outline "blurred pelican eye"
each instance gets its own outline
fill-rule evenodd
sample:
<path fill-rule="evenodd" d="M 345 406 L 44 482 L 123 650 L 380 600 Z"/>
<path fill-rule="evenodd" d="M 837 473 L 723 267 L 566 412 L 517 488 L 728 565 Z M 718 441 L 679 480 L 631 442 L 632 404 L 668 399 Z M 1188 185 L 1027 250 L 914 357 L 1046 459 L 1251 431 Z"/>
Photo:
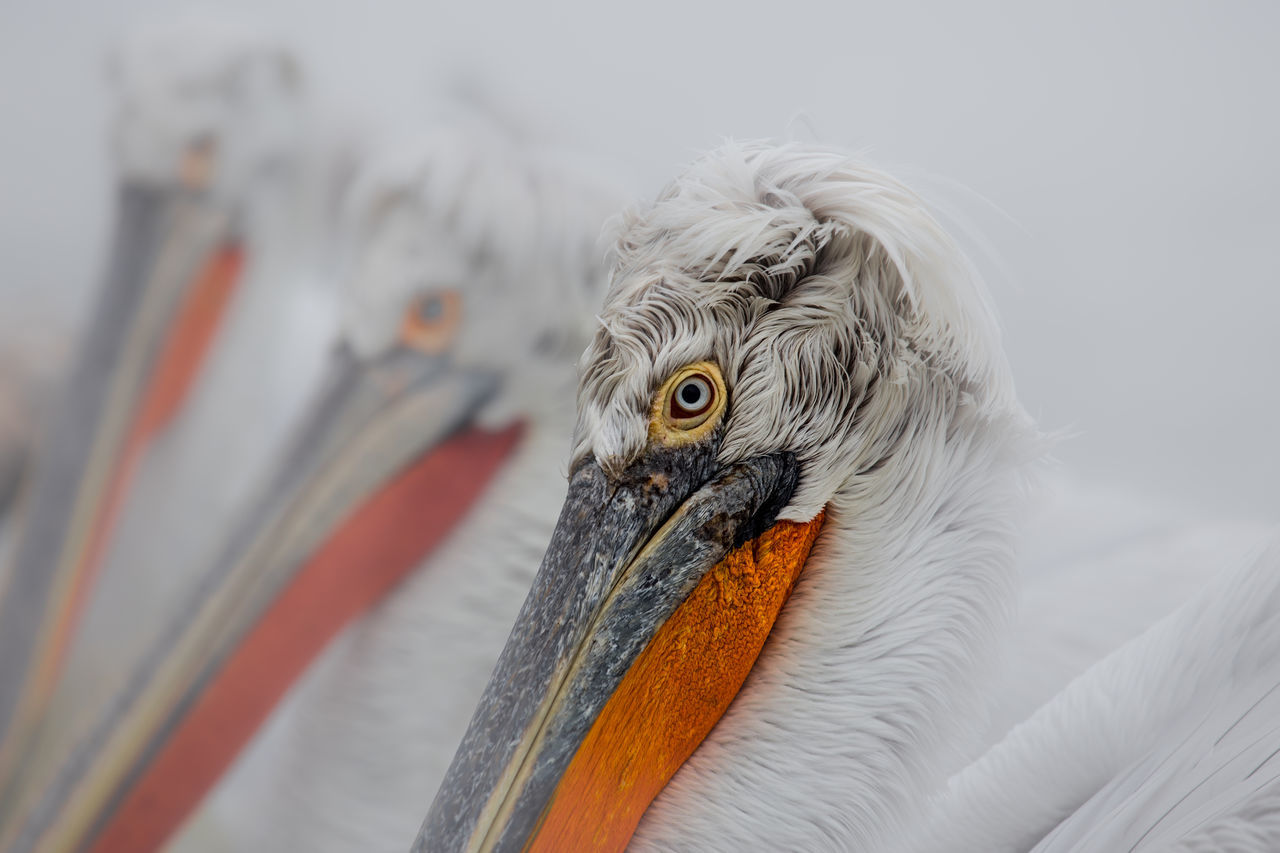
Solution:
<path fill-rule="evenodd" d="M 680 443 L 700 438 L 714 427 L 727 402 L 727 394 L 723 379 L 717 366 L 711 362 L 699 362 L 676 371 L 663 386 L 656 401 L 659 408 L 654 414 L 651 424 L 651 435 L 669 443 Z"/>
<path fill-rule="evenodd" d="M 422 299 L 417 303 L 419 319 L 424 322 L 429 323 L 437 321 L 443 316 L 444 310 L 444 305 L 442 297 L 437 294 L 433 294 Z"/>
<path fill-rule="evenodd" d="M 457 331 L 461 315 L 461 296 L 451 289 L 423 294 L 413 300 L 407 307 L 402 321 L 400 337 L 403 343 L 430 354 L 442 352 L 450 346 Z"/>
<path fill-rule="evenodd" d="M 179 179 L 184 186 L 193 190 L 202 190 L 207 188 L 211 182 L 214 173 L 217 144 L 212 134 L 201 134 L 188 145 L 183 154 L 179 168 Z"/>

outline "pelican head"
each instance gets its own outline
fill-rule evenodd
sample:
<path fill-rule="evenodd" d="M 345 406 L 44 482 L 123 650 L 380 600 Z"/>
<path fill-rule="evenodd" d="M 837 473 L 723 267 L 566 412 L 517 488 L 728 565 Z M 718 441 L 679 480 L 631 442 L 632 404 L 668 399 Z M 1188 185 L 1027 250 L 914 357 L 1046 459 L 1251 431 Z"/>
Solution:
<path fill-rule="evenodd" d="M 162 188 L 177 183 L 230 200 L 243 195 L 247 187 L 287 162 L 300 143 L 303 80 L 291 52 L 271 36 L 222 18 L 184 17 L 135 32 L 108 56 L 107 77 L 116 96 L 111 126 L 112 148 L 123 180 Z"/>
<path fill-rule="evenodd" d="M 406 352 L 490 375 L 494 383 L 479 414 L 480 422 L 497 427 L 546 402 L 542 385 L 527 379 L 549 368 L 557 373 L 590 336 L 589 311 L 603 280 L 598 234 L 617 201 L 612 185 L 537 148 L 521 150 L 502 131 L 478 119 L 435 129 L 386 150 L 367 168 L 352 191 L 348 224 L 347 283 L 342 292 L 342 346 L 358 361 L 368 363 Z"/>
<path fill-rule="evenodd" d="M 466 515 L 520 443 L 526 421 L 551 408 L 566 409 L 563 393 L 571 389 L 573 356 L 590 336 L 584 308 L 606 277 L 597 246 L 602 223 L 614 208 L 614 192 L 581 172 L 478 123 L 441 127 L 371 158 L 351 187 L 341 232 L 341 321 L 328 372 L 253 501 L 227 536 L 222 553 L 202 575 L 196 598 L 178 614 L 135 676 L 123 705 L 105 716 L 74 762 L 83 770 L 47 791 L 26 835 L 41 849 L 133 850 L 158 848 L 219 778 L 270 711 L 328 641 L 415 569 Z"/>
<path fill-rule="evenodd" d="M 1012 521 L 1034 432 L 1017 401 L 991 312 L 971 266 L 914 194 L 889 177 L 834 151 L 752 144 L 729 146 L 700 160 L 624 224 L 599 328 L 583 357 L 568 495 L 541 568 L 419 838 L 417 849 L 435 851 L 620 850 L 632 840 L 641 849 L 859 849 L 882 837 L 965 734 L 978 700 L 973 675 L 1010 590 Z"/>

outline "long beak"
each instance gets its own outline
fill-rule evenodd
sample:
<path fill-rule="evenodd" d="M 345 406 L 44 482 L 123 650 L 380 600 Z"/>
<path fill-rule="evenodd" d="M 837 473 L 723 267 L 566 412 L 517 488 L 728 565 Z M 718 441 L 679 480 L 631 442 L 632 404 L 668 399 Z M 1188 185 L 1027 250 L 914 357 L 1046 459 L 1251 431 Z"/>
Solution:
<path fill-rule="evenodd" d="M 15 851 L 132 851 L 157 849 L 200 802 L 298 676 L 343 627 L 387 594 L 461 519 L 512 449 L 520 431 L 517 425 L 495 434 L 469 425 L 499 384 L 494 374 L 450 368 L 444 359 L 400 349 L 373 363 L 360 363 L 345 349 L 339 350 L 325 384 L 266 488 L 227 541 L 224 554 L 200 581 L 194 599 L 180 612 L 122 693 L 122 703 L 106 715 L 67 765 L 68 771 L 27 807 Z"/>
<path fill-rule="evenodd" d="M 821 525 L 822 515 L 805 524 L 774 520 L 794 492 L 798 468 L 790 454 L 774 454 L 718 469 L 710 445 L 673 449 L 653 447 L 620 478 L 610 478 L 593 459 L 581 464 L 573 475 L 564 508 L 534 584 L 414 848 L 419 851 L 622 850 L 651 801 L 714 726 L 742 685 L 796 580 Z"/>
<path fill-rule="evenodd" d="M 0 583 L 0 779 L 10 783 L 26 764 L 31 734 L 48 701 L 96 569 L 135 468 L 148 442 L 179 410 L 217 329 L 242 267 L 242 253 L 231 237 L 229 212 L 210 201 L 198 187 L 127 184 L 122 187 L 110 267 L 50 433 L 40 448 L 19 521 L 22 526 L 14 557 Z"/>

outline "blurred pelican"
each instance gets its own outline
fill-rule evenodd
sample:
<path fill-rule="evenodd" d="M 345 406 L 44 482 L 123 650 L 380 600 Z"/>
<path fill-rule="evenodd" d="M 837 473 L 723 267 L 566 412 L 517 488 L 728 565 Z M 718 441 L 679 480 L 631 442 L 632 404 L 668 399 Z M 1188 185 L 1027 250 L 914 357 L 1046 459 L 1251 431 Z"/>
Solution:
<path fill-rule="evenodd" d="M 0 731 L 7 732 L 0 758 L 11 760 L 28 723 L 38 714 L 54 682 L 73 627 L 143 449 L 180 411 L 246 263 L 243 233 L 237 223 L 239 195 L 278 151 L 280 133 L 291 126 L 287 106 L 292 71 L 264 53 L 234 56 L 204 41 L 179 41 L 165 36 L 145 38 L 125 53 L 115 72 L 123 90 L 114 126 L 120 186 L 112 260 L 51 432 L 42 446 L 14 560 L 9 567 L 0 608 Z"/>
<path fill-rule="evenodd" d="M 9 772 L 0 791 L 0 838 L 12 839 L 39 784 L 60 764 L 83 719 L 112 698 L 169 600 L 192 573 L 185 569 L 226 515 L 226 506 L 318 373 L 312 363 L 332 333 L 333 295 L 315 284 L 325 263 L 336 188 L 343 182 L 343 146 L 327 149 L 302 104 L 299 75 L 288 52 L 272 38 L 228 22 L 188 19 L 137 34 L 115 55 L 111 73 L 116 90 L 114 137 L 122 187 L 112 270 L 90 325 L 68 393 L 41 457 L 0 613 L 0 714 L 14 714 L 1 759 Z M 119 555 L 110 539 L 132 519 L 136 546 Z M 89 584 L 104 562 L 109 581 L 90 593 Z"/>
<path fill-rule="evenodd" d="M 564 436 L 572 421 L 573 363 L 589 335 L 590 313 L 604 275 L 597 244 L 601 226 L 621 199 L 608 182 L 537 145 L 520 145 L 478 122 L 440 128 L 372 162 L 352 192 L 340 334 L 323 386 L 217 561 L 131 680 L 124 696 L 35 806 L 16 850 L 153 850 L 167 838 L 225 770 L 284 693 L 332 637 L 403 581 L 398 590 L 330 651 L 224 790 L 207 823 L 231 849 L 386 849 L 411 843 L 422 803 L 437 786 L 529 582 L 561 497 Z M 185 844 L 206 846 L 211 836 L 197 832 Z"/>
<path fill-rule="evenodd" d="M 1015 588 L 1013 565 L 1028 469 L 1044 445 L 1018 402 L 985 295 L 970 266 L 916 197 L 892 179 L 838 153 L 803 147 L 730 146 L 701 160 L 626 222 L 599 331 L 584 357 L 568 493 L 538 575 L 414 847 L 426 851 L 691 850 L 1027 850 L 1044 837 L 1046 849 L 1278 849 L 1280 834 L 1280 717 L 1275 714 L 1280 665 L 1280 549 L 1256 555 L 1079 678 L 955 779 L 946 781 L 982 741 L 987 679 Z"/>

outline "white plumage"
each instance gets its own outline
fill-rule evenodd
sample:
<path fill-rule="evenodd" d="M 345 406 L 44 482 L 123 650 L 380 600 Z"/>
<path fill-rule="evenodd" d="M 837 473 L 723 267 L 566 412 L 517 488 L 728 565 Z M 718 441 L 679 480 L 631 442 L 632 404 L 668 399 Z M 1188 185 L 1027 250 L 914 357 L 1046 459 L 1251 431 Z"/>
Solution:
<path fill-rule="evenodd" d="M 991 692 L 993 700 L 986 743 L 994 743 L 1097 661 L 1132 639 L 1195 596 L 1223 570 L 1244 565 L 1274 533 L 1273 527 L 1256 522 L 1207 520 L 1152 498 L 1112 488 L 1090 487 L 1059 475 L 1043 485 L 1031 523 L 1019 543 L 1020 593 L 1014 629 L 1002 648 L 1003 666 Z"/>
<path fill-rule="evenodd" d="M 1278 685 L 1276 658 L 1280 636 L 1280 555 L 1274 545 L 1233 570 L 1223 572 L 1183 606 L 1085 672 L 981 758 L 951 780 L 931 820 L 930 839 L 918 848 L 938 850 L 1025 850 L 1053 831 L 1042 850 L 1162 849 L 1179 842 L 1189 849 L 1210 849 L 1196 833 L 1243 810 L 1254 815 L 1254 843 L 1227 849 L 1270 850 L 1279 841 L 1280 767 L 1273 763 L 1280 735 L 1266 700 Z M 1203 807 L 1194 823 L 1183 822 Z"/>

